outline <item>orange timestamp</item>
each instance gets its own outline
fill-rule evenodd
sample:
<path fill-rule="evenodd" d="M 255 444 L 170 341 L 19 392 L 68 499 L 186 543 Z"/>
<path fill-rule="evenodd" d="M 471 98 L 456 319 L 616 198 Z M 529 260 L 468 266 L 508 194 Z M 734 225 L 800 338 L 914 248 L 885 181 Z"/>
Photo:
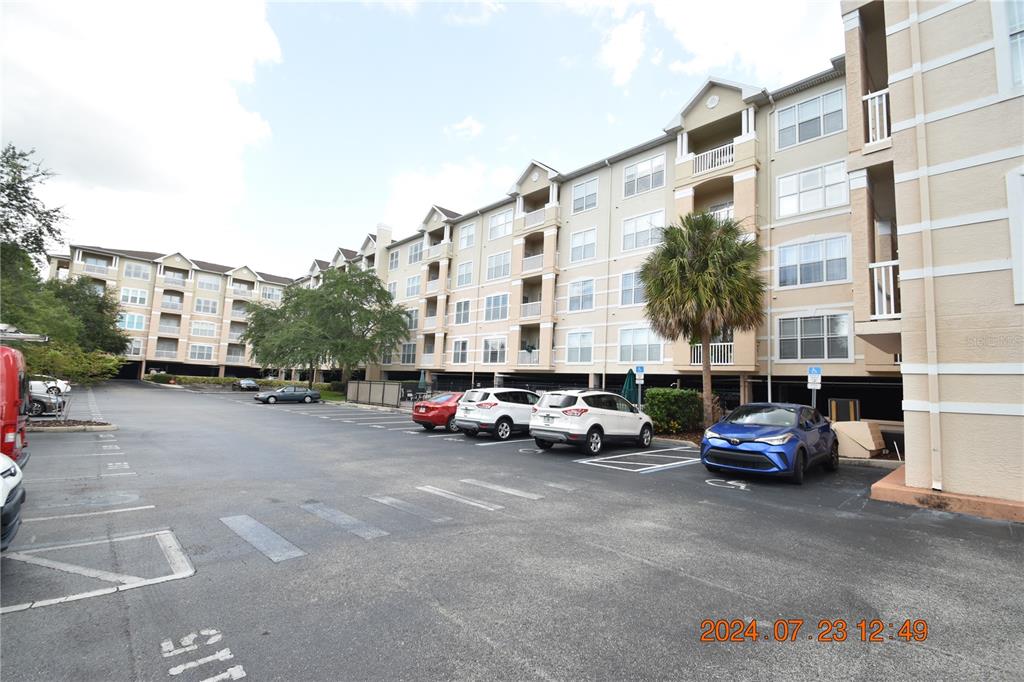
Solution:
<path fill-rule="evenodd" d="M 928 638 L 928 623 L 922 619 L 906 619 L 902 621 L 891 621 L 879 619 L 861 619 L 855 622 L 844 619 L 819 619 L 816 628 L 811 620 L 809 626 L 803 618 L 789 618 L 760 623 L 755 619 L 705 619 L 700 622 L 700 642 L 743 642 L 766 641 L 782 642 L 813 641 L 830 643 L 852 641 L 875 643 L 890 641 L 923 642 Z"/>

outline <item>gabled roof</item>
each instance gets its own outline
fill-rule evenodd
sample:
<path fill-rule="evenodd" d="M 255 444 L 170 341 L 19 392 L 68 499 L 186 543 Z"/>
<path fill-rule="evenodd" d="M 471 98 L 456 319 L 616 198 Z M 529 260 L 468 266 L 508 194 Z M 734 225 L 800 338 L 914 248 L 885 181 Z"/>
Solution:
<path fill-rule="evenodd" d="M 365 251 L 369 245 L 376 246 L 376 238 L 372 233 L 368 233 L 362 244 L 357 252 L 352 257 L 357 257 Z"/>
<path fill-rule="evenodd" d="M 322 271 L 329 269 L 330 265 L 330 262 L 325 260 L 319 259 L 314 259 L 314 264 Z"/>
<path fill-rule="evenodd" d="M 747 84 L 732 81 L 716 77 L 710 77 L 705 82 L 670 121 L 664 128 L 665 132 L 680 128 L 683 124 L 683 117 L 693 106 L 699 102 L 706 91 L 715 86 L 719 86 L 739 91 L 744 101 L 761 93 L 762 88 Z"/>
<path fill-rule="evenodd" d="M 235 267 L 204 261 L 191 259 L 179 252 L 168 253 L 120 249 L 72 244 L 71 249 L 81 249 L 159 263 L 163 263 L 168 257 L 179 256 L 189 263 L 192 269 L 221 274 L 228 274 L 245 267 L 252 271 L 260 278 L 268 282 L 279 284 L 288 284 L 292 282 L 292 278 L 285 277 L 259 272 L 248 266 L 239 266 Z"/>
<path fill-rule="evenodd" d="M 433 207 L 435 209 L 439 212 L 446 218 L 450 219 L 457 218 L 460 214 L 457 212 L 439 206 L 435 204 Z"/>
<path fill-rule="evenodd" d="M 155 259 L 157 262 L 162 263 L 173 256 L 179 256 L 188 262 L 191 267 L 195 269 L 206 269 L 199 265 L 198 261 L 193 261 L 183 254 L 179 252 L 172 253 L 166 254 Z"/>
<path fill-rule="evenodd" d="M 105 247 L 101 247 L 80 245 L 72 245 L 76 248 L 88 250 L 104 252 L 136 259 L 154 261 L 165 255 L 160 252 L 126 250 L 120 249 L 110 249 Z"/>
<path fill-rule="evenodd" d="M 549 179 L 556 177 L 559 174 L 556 170 L 532 158 L 530 162 L 525 168 L 514 184 L 508 194 L 515 194 L 517 186 L 521 185 L 528 175 L 533 167 L 539 167 L 547 173 Z"/>

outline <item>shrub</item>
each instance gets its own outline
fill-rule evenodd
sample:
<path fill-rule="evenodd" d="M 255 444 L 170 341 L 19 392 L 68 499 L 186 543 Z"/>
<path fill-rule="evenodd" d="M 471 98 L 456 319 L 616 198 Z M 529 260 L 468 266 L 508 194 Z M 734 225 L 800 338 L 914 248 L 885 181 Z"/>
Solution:
<path fill-rule="evenodd" d="M 339 381 L 333 381 L 329 383 L 329 390 L 333 392 L 340 393 L 346 393 L 346 383 Z"/>
<path fill-rule="evenodd" d="M 163 373 L 149 374 L 145 378 L 150 381 L 154 383 L 163 384 L 168 384 L 174 376 L 169 374 Z"/>
<path fill-rule="evenodd" d="M 701 394 L 697 390 L 669 388 L 651 388 L 644 392 L 644 410 L 653 420 L 655 430 L 660 433 L 676 433 L 699 430 L 702 425 L 703 411 Z"/>

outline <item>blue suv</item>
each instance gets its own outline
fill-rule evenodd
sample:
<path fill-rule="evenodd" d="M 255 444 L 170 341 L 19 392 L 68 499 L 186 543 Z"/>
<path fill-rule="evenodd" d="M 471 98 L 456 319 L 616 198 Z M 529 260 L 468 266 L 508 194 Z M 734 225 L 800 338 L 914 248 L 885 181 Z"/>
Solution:
<path fill-rule="evenodd" d="M 739 407 L 706 431 L 701 444 L 701 460 L 710 472 L 746 472 L 788 476 L 793 483 L 803 484 L 805 470 L 820 462 L 828 472 L 837 470 L 839 462 L 838 439 L 828 420 L 812 407 L 786 403 L 751 403 Z"/>

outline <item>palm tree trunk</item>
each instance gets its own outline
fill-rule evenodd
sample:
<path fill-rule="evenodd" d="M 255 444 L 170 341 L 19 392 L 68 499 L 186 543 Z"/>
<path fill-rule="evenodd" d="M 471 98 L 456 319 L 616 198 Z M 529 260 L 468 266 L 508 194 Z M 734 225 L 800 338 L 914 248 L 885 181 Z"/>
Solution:
<path fill-rule="evenodd" d="M 711 363 L 710 344 L 711 334 L 706 330 L 701 330 L 701 337 L 702 359 L 702 381 L 704 416 L 704 425 L 706 429 L 713 425 L 713 399 L 712 386 Z"/>

